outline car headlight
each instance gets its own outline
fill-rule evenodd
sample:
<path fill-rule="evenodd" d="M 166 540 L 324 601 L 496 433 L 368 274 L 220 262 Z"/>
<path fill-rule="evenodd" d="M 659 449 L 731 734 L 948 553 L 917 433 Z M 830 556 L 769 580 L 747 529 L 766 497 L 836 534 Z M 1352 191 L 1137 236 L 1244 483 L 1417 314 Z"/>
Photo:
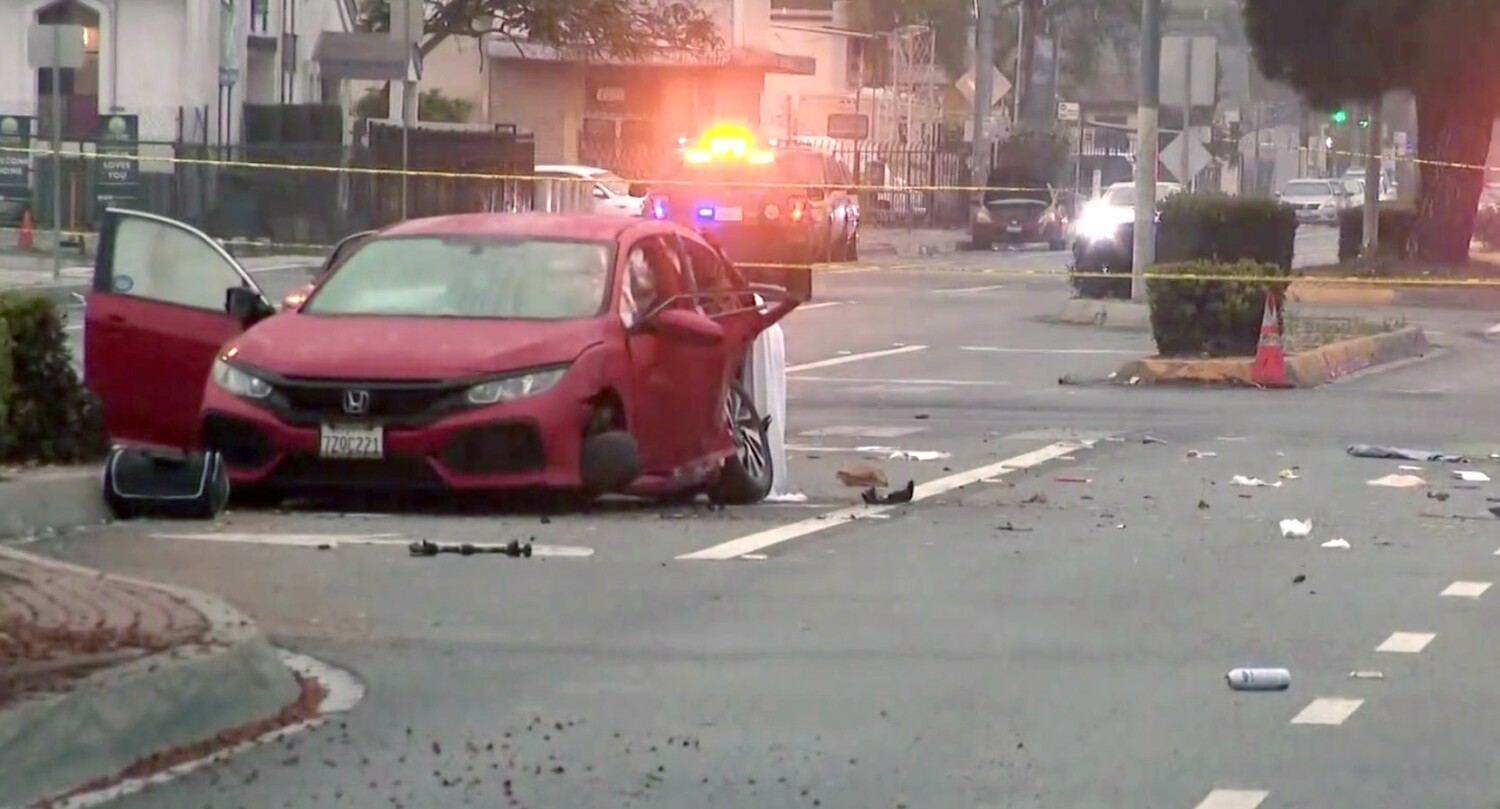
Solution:
<path fill-rule="evenodd" d="M 1076 226 L 1078 234 L 1090 241 L 1103 241 L 1113 239 L 1121 226 L 1117 221 L 1109 217 L 1096 215 L 1094 216 L 1086 216 L 1078 221 Z"/>
<path fill-rule="evenodd" d="M 553 387 L 560 381 L 567 371 L 566 366 L 532 371 L 487 381 L 474 386 L 467 391 L 466 398 L 471 404 L 486 405 L 509 401 L 541 393 Z"/>
<path fill-rule="evenodd" d="M 223 389 L 234 395 L 252 399 L 264 399 L 271 395 L 273 388 L 268 382 L 244 370 L 221 359 L 216 359 L 212 369 L 212 378 Z"/>

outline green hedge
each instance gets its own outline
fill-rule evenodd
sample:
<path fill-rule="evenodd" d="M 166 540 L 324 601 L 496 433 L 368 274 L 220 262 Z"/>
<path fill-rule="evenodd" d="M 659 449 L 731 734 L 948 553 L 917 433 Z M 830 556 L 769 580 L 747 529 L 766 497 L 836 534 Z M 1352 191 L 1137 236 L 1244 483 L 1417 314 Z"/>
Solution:
<path fill-rule="evenodd" d="M 1289 271 L 1293 263 L 1297 223 L 1294 209 L 1268 197 L 1234 196 L 1214 192 L 1210 193 L 1179 193 L 1159 203 L 1160 219 L 1156 229 L 1156 258 L 1158 265 L 1201 261 L 1229 263 L 1251 261 L 1270 264 Z M 1076 294 L 1086 298 L 1129 297 L 1133 226 L 1121 227 L 1120 248 L 1111 254 L 1093 254 L 1073 268 L 1070 278 Z M 1075 273 L 1101 273 L 1107 268 L 1110 273 L 1121 273 L 1120 279 L 1080 277 Z"/>
<path fill-rule="evenodd" d="M 44 298 L 29 294 L 0 293 L 0 323 L 6 327 L 12 376 L 3 430 L 8 439 L 0 452 L 0 460 L 16 462 L 69 463 L 102 457 L 107 447 L 100 410 L 94 397 L 84 388 L 72 366 L 62 319 L 54 303 Z"/>
<path fill-rule="evenodd" d="M 1210 280 L 1181 280 L 1170 278 L 1152 278 L 1148 283 L 1151 325 L 1159 355 L 1165 357 L 1233 357 L 1254 355 L 1258 344 L 1267 294 L 1273 290 L 1282 295 L 1290 282 Z M 1249 278 L 1290 277 L 1290 270 L 1272 263 L 1245 261 L 1228 264 L 1202 261 L 1154 267 L 1152 273 L 1169 275 L 1240 276 Z"/>
<path fill-rule="evenodd" d="M 7 322 L 0 317 L 0 458 L 5 457 L 10 438 L 7 415 L 11 396 L 13 372 L 11 344 Z"/>
<path fill-rule="evenodd" d="M 1474 238 L 1482 243 L 1487 250 L 1500 250 L 1500 207 L 1492 206 L 1486 206 L 1479 211 L 1476 217 L 1474 228 Z"/>
<path fill-rule="evenodd" d="M 1379 207 L 1377 258 L 1405 260 L 1410 257 L 1408 247 L 1417 216 L 1416 207 L 1398 202 L 1383 202 Z M 1340 212 L 1338 258 L 1340 263 L 1350 262 L 1360 257 L 1363 244 L 1363 223 L 1364 211 L 1362 207 L 1352 207 Z"/>

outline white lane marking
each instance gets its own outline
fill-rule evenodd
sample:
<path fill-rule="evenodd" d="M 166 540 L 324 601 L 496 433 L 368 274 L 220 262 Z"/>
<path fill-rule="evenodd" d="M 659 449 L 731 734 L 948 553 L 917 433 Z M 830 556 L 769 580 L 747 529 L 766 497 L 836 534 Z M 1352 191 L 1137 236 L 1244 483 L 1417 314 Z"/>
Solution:
<path fill-rule="evenodd" d="M 791 381 L 823 382 L 834 383 L 869 384 L 915 386 L 919 387 L 931 385 L 954 386 L 1008 386 L 1010 382 L 1002 381 L 954 380 L 940 379 L 894 379 L 805 376 L 800 375 L 787 378 Z"/>
<path fill-rule="evenodd" d="M 1269 795 L 1268 791 L 1248 790 L 1215 789 L 1208 794 L 1194 809 L 1256 809 Z"/>
<path fill-rule="evenodd" d="M 891 438 L 902 437 L 920 432 L 925 428 L 917 427 L 892 427 L 870 426 L 839 425 L 830 427 L 803 431 L 797 434 L 803 437 L 829 437 L 833 436 L 848 437 Z"/>
<path fill-rule="evenodd" d="M 1142 350 L 1092 349 L 1063 349 L 975 346 L 961 346 L 960 351 L 999 353 L 1030 354 L 1087 355 L 1140 355 Z"/>
<path fill-rule="evenodd" d="M 726 560 L 761 551 L 771 547 L 841 525 L 851 520 L 875 518 L 901 506 L 874 506 L 860 505 L 837 510 L 809 519 L 754 533 L 694 552 L 677 556 L 677 560 Z M 1085 441 L 1056 443 L 996 463 L 946 476 L 917 486 L 910 502 L 916 503 L 983 480 L 1025 470 L 1092 446 L 1095 441 Z"/>
<path fill-rule="evenodd" d="M 1452 597 L 1473 598 L 1480 598 L 1491 586 L 1491 582 L 1455 581 L 1446 588 L 1440 595 Z"/>
<path fill-rule="evenodd" d="M 836 306 L 844 305 L 850 302 L 842 301 L 828 301 L 816 303 L 799 305 L 793 312 L 801 312 Z"/>
<path fill-rule="evenodd" d="M 993 284 L 980 286 L 951 289 L 932 290 L 932 294 L 962 295 L 990 291 L 1007 288 L 1008 284 Z"/>
<path fill-rule="evenodd" d="M 150 534 L 150 538 L 269 545 L 291 547 L 315 548 L 326 546 L 331 549 L 344 545 L 361 545 L 387 547 L 407 547 L 411 540 L 399 534 L 348 535 L 288 534 L 261 534 L 207 533 L 203 534 Z M 594 556 L 594 549 L 589 547 L 534 544 L 532 548 L 533 556 L 548 556 L 582 558 Z M 487 542 L 474 542 L 468 544 L 484 549 L 504 547 L 505 543 Z"/>
<path fill-rule="evenodd" d="M 789 366 L 784 371 L 789 374 L 797 372 L 841 365 L 859 361 L 903 354 L 926 350 L 928 346 L 915 345 L 836 357 L 818 361 Z"/>
<path fill-rule="evenodd" d="M 1376 648 L 1376 652 L 1416 654 L 1421 652 L 1435 637 L 1435 633 L 1395 632 L 1385 641 Z"/>
<path fill-rule="evenodd" d="M 1335 726 L 1342 725 L 1363 703 L 1364 699 L 1326 698 L 1316 698 L 1295 717 L 1291 720 L 1292 724 L 1328 725 Z"/>

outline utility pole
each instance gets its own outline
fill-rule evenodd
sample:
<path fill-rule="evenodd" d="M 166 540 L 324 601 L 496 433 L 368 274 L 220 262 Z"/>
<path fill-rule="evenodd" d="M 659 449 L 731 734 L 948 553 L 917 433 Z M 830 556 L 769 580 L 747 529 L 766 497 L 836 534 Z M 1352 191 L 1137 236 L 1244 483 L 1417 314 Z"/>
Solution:
<path fill-rule="evenodd" d="M 1369 103 L 1366 148 L 1363 224 L 1363 254 L 1366 259 L 1372 259 L 1377 255 L 1379 220 L 1378 216 L 1380 193 L 1383 177 L 1381 99 Z"/>
<path fill-rule="evenodd" d="M 62 38 L 65 32 L 72 33 L 73 29 L 58 25 L 49 27 L 52 37 L 51 93 L 50 100 L 51 170 L 51 196 L 53 241 L 52 248 L 52 276 L 54 281 L 60 280 L 62 265 L 62 220 L 63 216 L 61 151 L 63 110 L 62 101 L 62 56 L 64 45 Z"/>
<path fill-rule="evenodd" d="M 983 188 L 988 182 L 990 155 L 990 144 L 986 125 L 993 107 L 994 45 L 994 0 L 975 0 L 976 16 L 976 32 L 974 77 L 974 112 L 971 165 L 974 186 Z M 976 194 L 976 204 L 982 205 L 983 195 L 982 190 Z"/>
<path fill-rule="evenodd" d="M 1135 172 L 1135 213 L 1131 294 L 1132 300 L 1142 302 L 1147 298 L 1144 274 L 1155 258 L 1155 220 L 1160 94 L 1161 0 L 1142 0 L 1142 16 L 1140 58 L 1140 98 L 1137 119 L 1137 142 Z"/>

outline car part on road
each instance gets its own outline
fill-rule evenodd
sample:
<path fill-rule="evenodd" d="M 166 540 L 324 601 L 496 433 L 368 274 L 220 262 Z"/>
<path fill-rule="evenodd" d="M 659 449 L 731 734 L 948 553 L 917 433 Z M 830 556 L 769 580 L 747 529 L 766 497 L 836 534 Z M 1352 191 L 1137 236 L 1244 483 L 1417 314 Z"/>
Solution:
<path fill-rule="evenodd" d="M 1289 669 L 1279 668 L 1237 668 L 1227 673 L 1224 678 L 1231 689 L 1245 691 L 1279 691 L 1288 689 L 1291 682 L 1291 675 Z"/>
<path fill-rule="evenodd" d="M 771 491 L 774 473 L 769 452 L 769 417 L 761 417 L 750 394 L 738 379 L 730 384 L 725 406 L 726 424 L 732 435 L 736 453 L 726 460 L 710 492 L 710 500 L 733 505 L 748 505 L 761 502 Z"/>
<path fill-rule="evenodd" d="M 1284 519 L 1279 522 L 1279 527 L 1283 537 L 1292 538 L 1300 538 L 1308 536 L 1312 529 L 1312 520 L 1301 521 L 1294 519 Z"/>
<path fill-rule="evenodd" d="M 862 492 L 862 501 L 869 505 L 897 505 L 911 502 L 915 492 L 915 480 L 909 480 L 908 484 L 901 489 L 882 495 L 878 491 L 875 487 L 871 487 Z"/>
<path fill-rule="evenodd" d="M 1336 538 L 1323 543 L 1319 546 L 1322 548 L 1329 549 L 1350 549 L 1351 547 L 1350 543 L 1346 540 L 1342 538 Z"/>
<path fill-rule="evenodd" d="M 1467 463 L 1468 459 L 1463 456 L 1427 450 L 1416 450 L 1397 447 L 1355 444 L 1349 447 L 1347 453 L 1352 456 L 1364 458 L 1434 462 Z"/>
<path fill-rule="evenodd" d="M 407 547 L 411 556 L 422 557 L 432 557 L 441 554 L 452 554 L 466 556 L 481 554 L 499 554 L 515 558 L 531 558 L 533 554 L 532 542 L 522 543 L 512 540 L 504 545 L 478 545 L 470 543 L 436 543 L 426 539 L 413 542 Z"/>
<path fill-rule="evenodd" d="M 224 511 L 230 498 L 230 485 L 227 470 L 219 453 L 213 451 L 172 455 L 155 451 L 115 446 L 105 459 L 102 481 L 103 497 L 110 510 L 117 518 L 150 517 L 200 519 L 212 519 Z"/>

